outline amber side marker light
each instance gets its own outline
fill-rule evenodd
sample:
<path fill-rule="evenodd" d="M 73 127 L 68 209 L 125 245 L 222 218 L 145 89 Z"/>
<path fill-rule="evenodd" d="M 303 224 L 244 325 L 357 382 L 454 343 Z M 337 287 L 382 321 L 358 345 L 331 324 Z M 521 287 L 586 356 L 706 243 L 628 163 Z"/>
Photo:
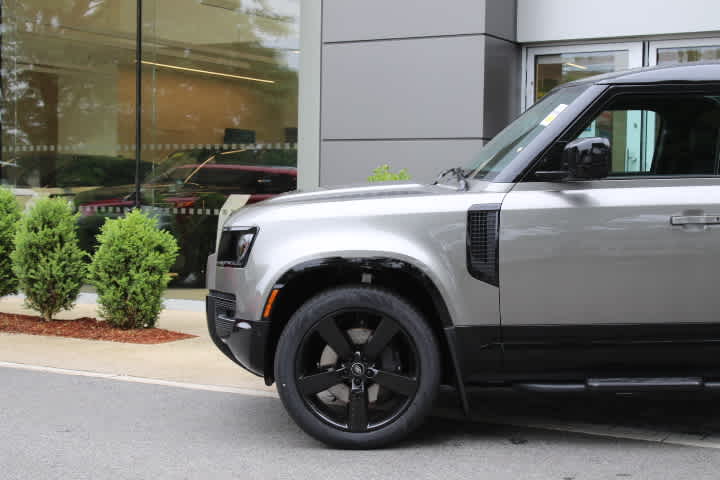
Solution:
<path fill-rule="evenodd" d="M 278 289 L 273 289 L 267 301 L 263 314 L 263 318 L 267 318 L 270 316 L 272 309 L 273 305 L 280 290 Z"/>

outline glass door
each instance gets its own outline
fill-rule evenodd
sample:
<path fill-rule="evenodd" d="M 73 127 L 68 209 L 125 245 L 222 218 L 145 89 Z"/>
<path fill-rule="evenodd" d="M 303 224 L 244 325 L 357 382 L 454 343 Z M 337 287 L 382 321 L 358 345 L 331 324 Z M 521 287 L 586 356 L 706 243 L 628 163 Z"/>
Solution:
<path fill-rule="evenodd" d="M 689 63 L 704 61 L 720 61 L 720 38 L 707 38 L 705 39 L 695 39 L 656 41 L 649 43 L 649 65 L 659 65 Z"/>
<path fill-rule="evenodd" d="M 527 81 L 524 98 L 524 107 L 528 108 L 552 89 L 561 84 L 596 75 L 634 68 L 642 66 L 642 43 L 638 42 L 626 43 L 575 45 L 528 48 L 525 68 Z"/>

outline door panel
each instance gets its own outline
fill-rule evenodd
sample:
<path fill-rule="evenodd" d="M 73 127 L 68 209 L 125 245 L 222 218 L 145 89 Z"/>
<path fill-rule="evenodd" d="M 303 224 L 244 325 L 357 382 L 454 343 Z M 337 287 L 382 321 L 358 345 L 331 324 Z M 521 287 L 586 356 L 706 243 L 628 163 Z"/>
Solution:
<path fill-rule="evenodd" d="M 504 325 L 603 323 L 651 323 L 715 321 L 720 298 L 717 294 L 720 277 L 720 225 L 671 225 L 671 216 L 720 215 L 720 188 L 716 179 L 653 179 L 649 180 L 606 180 L 557 184 L 523 183 L 507 195 L 501 210 L 500 282 L 502 294 L 501 306 Z"/>
<path fill-rule="evenodd" d="M 567 346 L 589 343 L 593 348 L 579 351 L 598 358 L 586 364 L 631 361 L 636 343 L 670 340 L 633 337 L 633 326 L 688 324 L 690 338 L 694 324 L 718 323 L 720 272 L 720 225 L 695 223 L 671 224 L 672 217 L 720 216 L 720 187 L 717 179 L 656 179 L 582 181 L 559 183 L 521 183 L 507 195 L 501 209 L 499 262 L 501 298 L 501 313 L 507 365 L 522 368 L 524 352 L 508 344 L 534 345 L 563 343 Z M 552 328 L 546 328 L 547 336 L 539 343 L 535 327 L 533 340 L 523 333 L 525 328 L 542 326 L 593 327 L 598 335 L 582 334 L 573 341 Z M 628 338 L 603 336 L 597 326 L 627 326 Z M 579 360 L 575 351 L 575 357 L 546 358 L 543 368 Z M 604 355 L 618 347 L 626 353 L 615 351 L 615 357 L 602 360 Z M 705 341 L 698 329 L 697 341 Z"/>

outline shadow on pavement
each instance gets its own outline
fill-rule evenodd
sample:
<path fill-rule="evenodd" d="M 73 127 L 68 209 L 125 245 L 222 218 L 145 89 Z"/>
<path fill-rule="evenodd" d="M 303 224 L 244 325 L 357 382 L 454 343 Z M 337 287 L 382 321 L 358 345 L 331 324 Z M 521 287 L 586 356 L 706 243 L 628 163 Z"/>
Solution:
<path fill-rule="evenodd" d="M 499 389 L 489 389 L 485 391 L 475 391 L 470 394 L 471 417 L 473 421 L 494 423 L 495 419 L 517 419 L 520 423 L 524 419 L 537 423 L 577 423 L 601 425 L 611 425 L 657 431 L 705 436 L 720 433 L 720 395 L 705 392 L 693 393 L 684 392 L 623 395 L 603 394 L 537 394 Z M 442 392 L 434 417 L 467 421 L 458 405 L 459 401 L 454 393 Z"/>
<path fill-rule="evenodd" d="M 563 425 L 569 426 L 567 433 L 556 431 L 551 436 L 553 442 L 579 442 L 585 436 L 572 433 L 574 425 L 616 426 L 653 432 L 689 434 L 703 437 L 720 434 L 720 396 L 707 394 L 650 394 L 628 396 L 579 394 L 571 395 L 551 395 L 531 394 L 509 390 L 495 389 L 471 393 L 472 416 L 468 418 L 463 415 L 456 395 L 451 392 L 442 392 L 431 417 L 408 439 L 390 448 L 405 449 L 444 446 L 455 447 L 485 440 L 506 442 L 510 445 L 522 445 L 538 435 L 522 427 L 543 424 L 552 424 L 560 427 L 555 430 L 564 430 Z M 323 449 L 328 448 L 319 442 L 308 442 L 308 437 L 295 425 L 277 399 L 246 397 L 244 407 L 238 408 L 236 397 L 227 396 L 228 412 L 237 409 L 234 421 L 226 422 L 218 430 L 228 429 L 229 438 L 235 437 L 238 431 L 255 432 L 262 431 L 267 438 L 300 448 Z M 617 440 L 585 437 L 587 442 L 607 441 L 615 444 Z M 246 415 L 247 404 L 252 404 L 253 415 Z"/>

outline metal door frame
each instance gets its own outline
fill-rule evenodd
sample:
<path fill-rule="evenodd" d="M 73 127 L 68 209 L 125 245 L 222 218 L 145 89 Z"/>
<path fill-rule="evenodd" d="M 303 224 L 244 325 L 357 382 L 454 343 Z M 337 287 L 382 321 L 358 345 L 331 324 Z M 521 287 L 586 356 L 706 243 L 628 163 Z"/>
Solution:
<path fill-rule="evenodd" d="M 698 38 L 680 39 L 651 41 L 647 42 L 648 48 L 647 65 L 652 66 L 657 65 L 657 53 L 659 49 L 668 48 L 688 47 L 689 48 L 696 47 L 715 46 L 720 47 L 720 37 L 705 37 L 703 38 Z"/>
<path fill-rule="evenodd" d="M 627 50 L 629 54 L 628 61 L 628 68 L 635 68 L 643 66 L 643 41 L 637 41 L 633 42 L 599 43 L 572 44 L 548 46 L 532 47 L 524 48 L 522 77 L 525 81 L 522 91 L 522 99 L 521 103 L 523 110 L 529 108 L 534 102 L 535 66 L 535 59 L 539 55 L 570 53 L 602 52 L 611 51 Z"/>

